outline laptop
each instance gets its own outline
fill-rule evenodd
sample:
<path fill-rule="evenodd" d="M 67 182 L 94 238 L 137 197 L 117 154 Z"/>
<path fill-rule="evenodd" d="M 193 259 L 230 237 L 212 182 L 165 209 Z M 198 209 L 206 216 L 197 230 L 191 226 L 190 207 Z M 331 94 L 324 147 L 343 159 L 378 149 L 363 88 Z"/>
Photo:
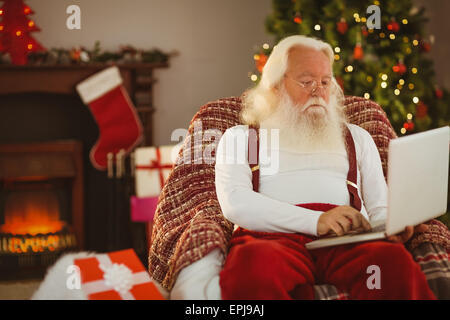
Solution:
<path fill-rule="evenodd" d="M 367 232 L 355 232 L 340 236 L 326 236 L 306 244 L 306 249 L 314 249 L 358 242 L 384 239 L 389 236 L 396 234 L 404 230 L 406 226 L 414 226 L 445 214 L 447 209 L 449 161 L 450 126 L 426 131 L 391 140 L 389 144 L 388 157 L 388 204 L 386 221 L 371 221 L 372 230 Z"/>

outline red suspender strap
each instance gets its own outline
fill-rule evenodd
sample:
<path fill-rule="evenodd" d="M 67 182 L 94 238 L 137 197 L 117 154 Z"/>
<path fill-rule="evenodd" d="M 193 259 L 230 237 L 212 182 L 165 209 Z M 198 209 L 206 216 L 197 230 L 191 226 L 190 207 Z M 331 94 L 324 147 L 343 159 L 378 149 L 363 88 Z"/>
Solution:
<path fill-rule="evenodd" d="M 257 127 L 253 126 L 249 126 L 248 147 L 248 159 L 250 167 L 252 171 L 252 178 L 253 190 L 258 193 L 259 189 L 259 135 L 259 131 Z M 256 154 L 254 153 L 256 148 Z"/>
<path fill-rule="evenodd" d="M 346 148 L 349 161 L 349 169 L 347 177 L 347 187 L 349 192 L 350 198 L 350 205 L 360 212 L 361 209 L 361 200 L 358 195 L 357 176 L 357 164 L 355 147 L 353 138 L 349 129 L 347 125 L 345 125 Z"/>
<path fill-rule="evenodd" d="M 345 127 L 346 149 L 349 161 L 349 169 L 347 177 L 347 186 L 350 198 L 350 205 L 360 212 L 361 209 L 361 200 L 358 194 L 357 177 L 357 167 L 356 152 L 353 138 L 350 131 L 346 125 Z M 259 189 L 259 177 L 260 173 L 259 166 L 259 129 L 250 125 L 249 130 L 248 150 L 249 160 L 249 164 L 252 171 L 252 176 L 253 190 L 258 193 Z M 256 142 L 256 155 L 251 152 Z"/>

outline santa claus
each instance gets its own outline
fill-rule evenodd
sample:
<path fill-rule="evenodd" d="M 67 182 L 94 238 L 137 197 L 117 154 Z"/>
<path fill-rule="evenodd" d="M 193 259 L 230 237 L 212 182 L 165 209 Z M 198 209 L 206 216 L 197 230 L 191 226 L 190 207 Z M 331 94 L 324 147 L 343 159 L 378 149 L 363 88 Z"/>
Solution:
<path fill-rule="evenodd" d="M 318 237 L 334 233 L 338 236 L 357 231 L 370 231 L 372 221 L 385 219 L 387 208 L 387 187 L 383 174 L 380 156 L 371 135 L 361 127 L 348 123 L 343 110 L 343 94 L 332 73 L 334 55 L 330 45 L 317 39 L 296 35 L 284 39 L 277 44 L 264 67 L 260 83 L 243 95 L 242 124 L 228 129 L 218 144 L 215 171 L 216 192 L 224 217 L 236 225 L 231 239 L 229 252 L 226 259 L 218 248 L 180 272 L 170 295 L 170 299 L 314 299 L 313 285 L 323 283 L 331 284 L 348 293 L 351 299 L 435 299 L 420 268 L 403 244 L 416 232 L 426 231 L 426 225 L 408 226 L 405 231 L 386 240 L 344 245 L 308 251 L 304 245 Z M 277 137 L 276 143 L 260 144 L 258 155 L 260 161 L 258 167 L 241 160 L 250 157 L 249 142 L 231 144 L 238 146 L 237 152 L 230 152 L 229 142 L 248 137 L 253 127 L 269 136 Z M 368 285 L 368 267 L 379 269 L 379 283 L 376 287 Z M 253 180 L 256 170 L 258 174 L 257 189 Z M 275 170 L 272 161 L 278 161 Z"/>

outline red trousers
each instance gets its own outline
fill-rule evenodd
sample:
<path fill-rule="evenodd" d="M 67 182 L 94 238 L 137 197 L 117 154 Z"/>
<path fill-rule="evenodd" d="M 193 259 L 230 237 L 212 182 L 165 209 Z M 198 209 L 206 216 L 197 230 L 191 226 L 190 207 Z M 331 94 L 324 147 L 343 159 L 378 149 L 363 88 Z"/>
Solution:
<path fill-rule="evenodd" d="M 220 274 L 220 286 L 223 299 L 252 299 L 261 300 L 298 299 L 314 299 L 314 284 L 332 284 L 340 291 L 348 293 L 351 299 L 436 299 L 420 267 L 414 260 L 403 244 L 384 241 L 375 241 L 344 245 L 307 251 L 304 245 L 316 238 L 301 234 L 256 232 L 239 228 L 233 233 L 230 250 L 223 269 Z M 298 205 L 313 210 L 327 211 L 336 206 L 329 204 L 302 204 Z M 379 268 L 379 286 L 374 288 L 376 271 L 368 267 L 374 265 Z"/>

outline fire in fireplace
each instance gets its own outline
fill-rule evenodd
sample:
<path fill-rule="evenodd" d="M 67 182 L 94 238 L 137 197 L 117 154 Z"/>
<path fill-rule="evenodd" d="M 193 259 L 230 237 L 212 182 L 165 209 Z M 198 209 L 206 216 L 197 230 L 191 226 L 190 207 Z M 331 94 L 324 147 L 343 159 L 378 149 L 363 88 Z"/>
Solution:
<path fill-rule="evenodd" d="M 35 185 L 31 188 L 27 190 L 13 192 L 7 195 L 5 201 L 3 199 L 4 223 L 0 228 L 0 232 L 7 233 L 24 235 L 28 234 L 32 235 L 54 233 L 62 230 L 66 223 L 59 219 L 60 212 L 58 199 L 56 193 L 46 189 L 50 186 L 46 184 L 41 185 Z"/>
<path fill-rule="evenodd" d="M 69 214 L 67 204 L 68 200 L 67 193 L 68 189 L 64 190 L 56 188 L 50 183 L 46 181 L 39 181 L 37 182 L 23 182 L 5 183 L 0 194 L 0 209 L 2 213 L 3 220 L 0 226 L 0 234 L 3 234 L 0 252 L 7 253 L 21 253 L 55 251 L 72 247 L 77 243 L 73 233 L 69 232 L 69 225 L 64 218 Z"/>

